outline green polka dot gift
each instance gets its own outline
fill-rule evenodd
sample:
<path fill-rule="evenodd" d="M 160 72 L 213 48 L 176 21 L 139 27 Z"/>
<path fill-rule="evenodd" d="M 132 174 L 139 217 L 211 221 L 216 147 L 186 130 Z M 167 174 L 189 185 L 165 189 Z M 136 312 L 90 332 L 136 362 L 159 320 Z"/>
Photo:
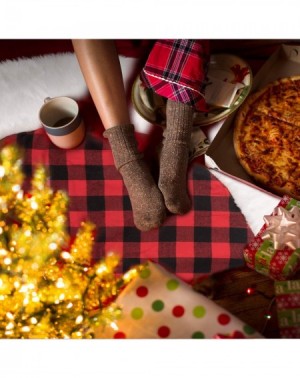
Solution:
<path fill-rule="evenodd" d="M 208 298 L 197 292 L 190 286 L 154 262 L 147 262 L 136 278 L 129 283 L 117 298 L 116 303 L 122 310 L 121 318 L 115 322 L 115 327 L 99 328 L 96 332 L 96 338 L 135 339 L 202 339 L 225 338 L 262 338 L 262 335 Z"/>

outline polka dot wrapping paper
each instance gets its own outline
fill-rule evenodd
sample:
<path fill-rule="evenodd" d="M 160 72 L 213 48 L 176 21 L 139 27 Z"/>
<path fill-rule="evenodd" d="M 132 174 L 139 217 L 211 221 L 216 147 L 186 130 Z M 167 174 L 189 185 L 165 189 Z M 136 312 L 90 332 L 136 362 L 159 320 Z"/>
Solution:
<path fill-rule="evenodd" d="M 116 322 L 118 330 L 108 327 L 103 330 L 99 328 L 96 332 L 96 338 L 135 339 L 191 339 L 234 338 L 263 338 L 261 334 L 206 297 L 196 292 L 187 284 L 174 275 L 167 271 L 158 264 L 148 261 L 139 276 L 131 282 L 117 298 L 116 302 L 122 309 L 122 318 Z"/>

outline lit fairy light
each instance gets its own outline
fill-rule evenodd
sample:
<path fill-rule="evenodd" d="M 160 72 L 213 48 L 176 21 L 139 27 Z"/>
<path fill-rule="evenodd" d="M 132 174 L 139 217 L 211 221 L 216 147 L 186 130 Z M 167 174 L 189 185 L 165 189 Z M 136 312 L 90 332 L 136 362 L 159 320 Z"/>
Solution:
<path fill-rule="evenodd" d="M 40 299 L 38 295 L 32 297 L 32 302 L 38 303 L 39 301 L 40 303 Z"/>
<path fill-rule="evenodd" d="M 49 249 L 53 251 L 55 251 L 58 247 L 57 243 L 53 242 L 52 241 L 49 245 Z"/>
<path fill-rule="evenodd" d="M 16 184 L 12 186 L 12 191 L 16 193 L 19 192 L 21 188 L 20 185 Z"/>
<path fill-rule="evenodd" d="M 137 275 L 137 269 L 133 268 L 131 269 L 124 274 L 123 277 L 125 281 L 129 281 L 130 280 Z"/>
<path fill-rule="evenodd" d="M 65 286 L 65 284 L 62 278 L 58 278 L 57 282 L 56 283 L 56 287 L 59 288 L 64 288 Z"/>
<path fill-rule="evenodd" d="M 76 324 L 81 324 L 83 320 L 83 317 L 84 316 L 81 315 L 77 316 L 77 317 L 75 321 Z"/>
<path fill-rule="evenodd" d="M 32 235 L 31 230 L 30 231 L 29 229 L 25 231 L 24 234 L 26 237 L 30 237 Z"/>
<path fill-rule="evenodd" d="M 24 326 L 21 328 L 22 332 L 30 332 L 30 330 L 31 330 L 29 326 Z"/>
<path fill-rule="evenodd" d="M 23 293 L 27 292 L 28 286 L 23 284 L 20 288 L 19 292 L 22 293 Z"/>
<path fill-rule="evenodd" d="M 246 293 L 249 295 L 251 295 L 255 293 L 255 289 L 253 287 L 249 287 L 246 289 Z"/>
<path fill-rule="evenodd" d="M 6 265 L 10 265 L 12 263 L 12 259 L 10 257 L 6 257 L 3 261 L 4 264 Z"/>
<path fill-rule="evenodd" d="M 37 210 L 39 206 L 38 205 L 38 204 L 33 197 L 30 202 L 30 205 L 33 210 Z"/>
<path fill-rule="evenodd" d="M 31 317 L 30 320 L 31 324 L 35 325 L 39 322 L 38 321 L 35 317 Z"/>
<path fill-rule="evenodd" d="M 66 260 L 72 259 L 71 258 L 71 254 L 68 252 L 67 251 L 63 251 L 61 254 L 61 257 Z"/>
<path fill-rule="evenodd" d="M 0 256 L 6 256 L 7 255 L 8 251 L 2 248 L 0 248 Z"/>
<path fill-rule="evenodd" d="M 19 289 L 21 284 L 20 283 L 19 281 L 15 281 L 14 284 L 15 289 Z"/>
<path fill-rule="evenodd" d="M 73 307 L 73 302 L 72 304 L 71 302 L 67 304 L 66 308 L 69 309 Z"/>
<path fill-rule="evenodd" d="M 29 291 L 34 289 L 35 287 L 36 286 L 32 283 L 27 283 L 29 284 L 23 284 L 20 288 L 19 292 L 22 293 L 28 293 Z"/>
<path fill-rule="evenodd" d="M 19 191 L 18 192 L 16 197 L 18 200 L 22 200 L 24 196 L 24 192 L 21 190 Z"/>
<path fill-rule="evenodd" d="M 0 178 L 3 178 L 5 175 L 5 169 L 1 164 L 0 166 Z"/>
<path fill-rule="evenodd" d="M 7 312 L 6 315 L 7 318 L 11 320 L 15 319 L 14 318 L 13 314 L 11 312 Z"/>
<path fill-rule="evenodd" d="M 97 268 L 96 273 L 97 274 L 99 275 L 104 273 L 108 271 L 108 269 L 106 265 L 102 264 Z"/>
<path fill-rule="evenodd" d="M 6 326 L 6 330 L 8 330 L 8 331 L 13 329 L 15 326 L 13 322 L 9 322 Z"/>
<path fill-rule="evenodd" d="M 23 301 L 23 305 L 26 306 L 30 303 L 28 296 L 26 296 Z"/>
<path fill-rule="evenodd" d="M 116 323 L 115 322 L 111 322 L 110 325 L 110 327 L 116 331 L 119 330 L 119 329 Z"/>

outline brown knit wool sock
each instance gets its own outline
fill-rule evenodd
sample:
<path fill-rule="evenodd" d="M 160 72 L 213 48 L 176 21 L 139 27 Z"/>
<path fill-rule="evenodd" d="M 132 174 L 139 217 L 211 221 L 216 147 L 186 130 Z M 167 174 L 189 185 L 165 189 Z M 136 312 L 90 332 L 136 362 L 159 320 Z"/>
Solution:
<path fill-rule="evenodd" d="M 164 203 L 163 197 L 155 182 L 145 161 L 142 154 L 138 151 L 137 142 L 134 133 L 134 126 L 130 124 L 126 125 L 116 126 L 106 130 L 103 134 L 109 140 L 113 155 L 116 168 L 118 169 L 122 176 L 129 195 L 132 207 L 134 222 L 137 228 L 143 231 L 147 231 L 151 229 L 159 227 L 163 222 L 166 216 L 166 209 Z"/>
<path fill-rule="evenodd" d="M 193 108 L 185 104 L 168 100 L 166 107 L 166 127 L 163 133 L 164 137 L 160 160 L 160 169 L 158 186 L 163 194 L 166 206 L 171 213 L 178 214 L 185 214 L 191 209 L 191 201 L 188 194 L 187 183 L 187 175 L 189 148 L 190 141 L 193 123 Z"/>

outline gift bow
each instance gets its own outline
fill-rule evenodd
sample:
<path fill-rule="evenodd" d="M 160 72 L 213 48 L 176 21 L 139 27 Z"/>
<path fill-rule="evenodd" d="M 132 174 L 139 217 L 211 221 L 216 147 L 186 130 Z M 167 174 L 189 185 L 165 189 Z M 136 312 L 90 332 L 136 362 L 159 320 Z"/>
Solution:
<path fill-rule="evenodd" d="M 300 209 L 295 205 L 290 211 L 280 206 L 275 209 L 273 215 L 264 217 L 267 228 L 261 236 L 263 240 L 271 239 L 273 242 L 275 250 L 279 250 L 284 248 L 286 246 L 292 249 L 300 248 Z"/>

